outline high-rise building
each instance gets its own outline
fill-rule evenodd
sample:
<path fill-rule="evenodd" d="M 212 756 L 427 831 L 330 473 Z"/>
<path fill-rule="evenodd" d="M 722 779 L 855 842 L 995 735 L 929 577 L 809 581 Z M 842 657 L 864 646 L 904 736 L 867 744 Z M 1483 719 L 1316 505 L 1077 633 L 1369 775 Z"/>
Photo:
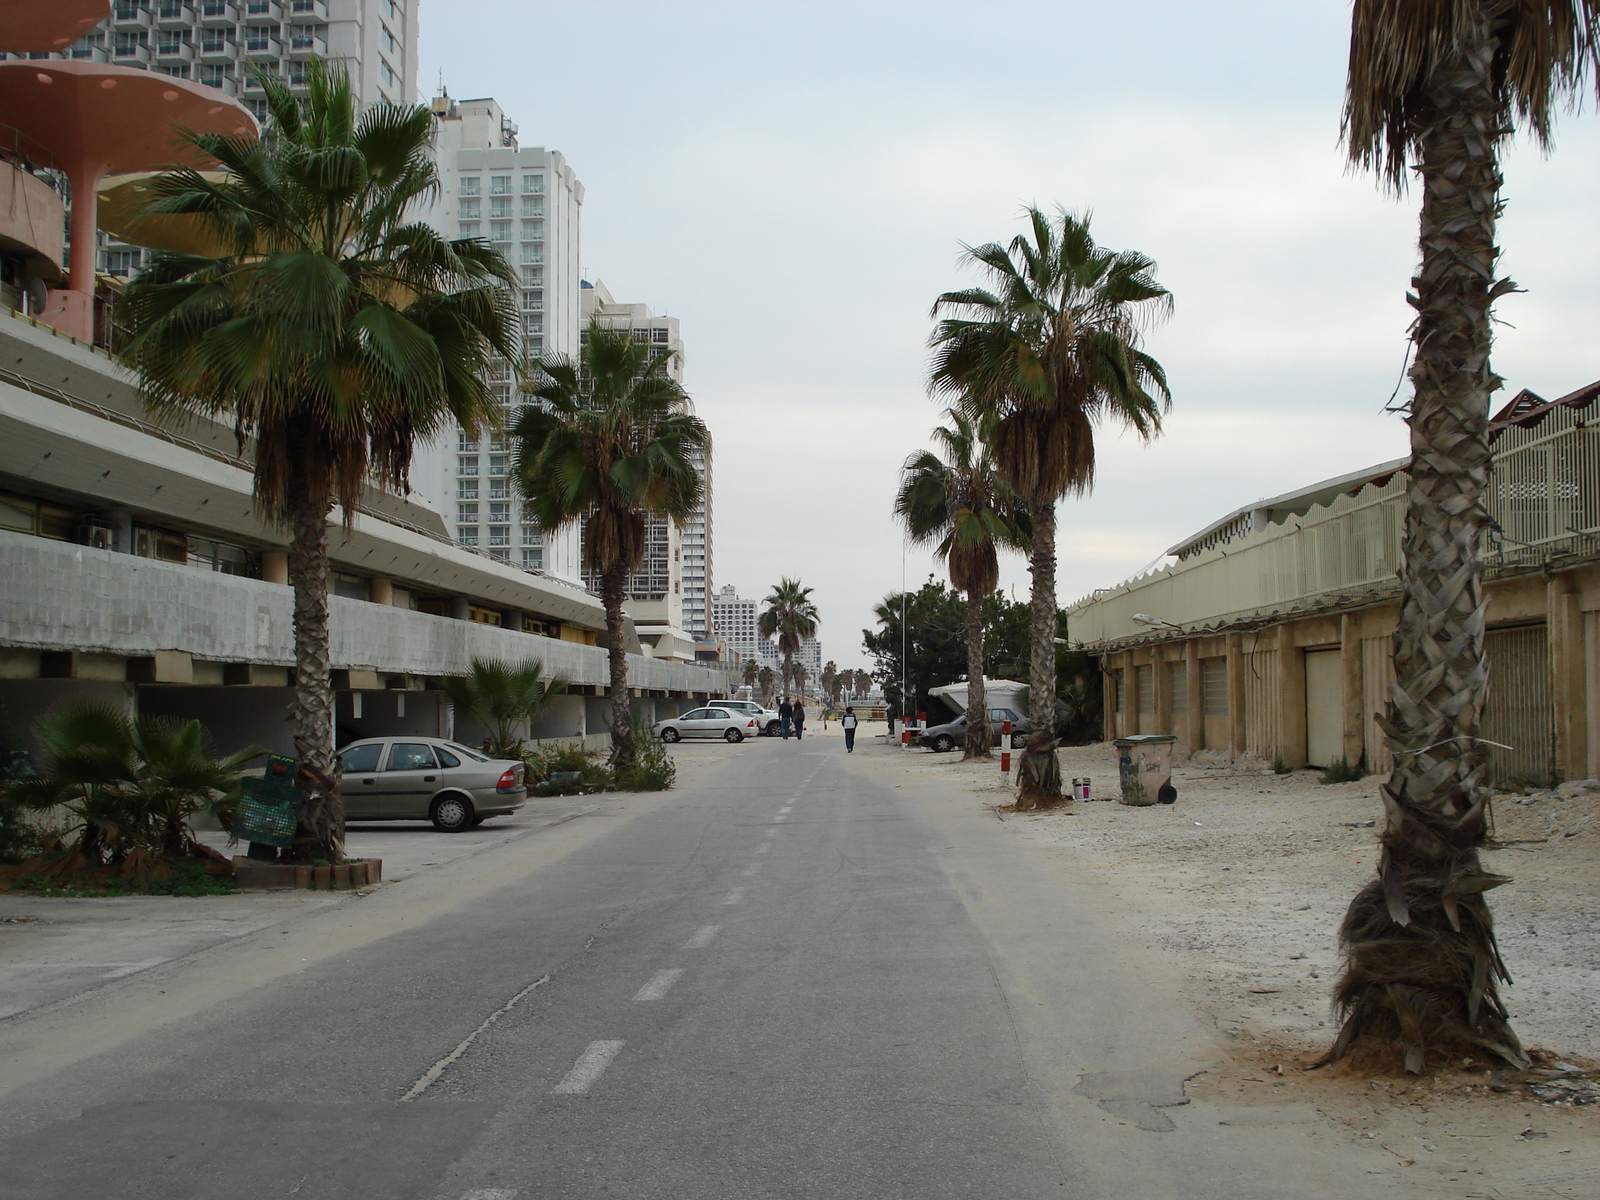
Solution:
<path fill-rule="evenodd" d="M 702 478 L 702 505 L 679 527 L 659 515 L 647 518 L 647 557 L 629 581 L 629 611 L 645 640 L 649 626 L 658 625 L 687 634 L 692 639 L 707 639 L 712 630 L 709 624 L 711 597 L 711 460 L 709 445 L 705 454 L 696 453 L 695 464 Z M 667 375 L 682 384 L 685 363 L 678 319 L 656 314 L 645 304 L 617 302 L 601 280 L 582 284 L 583 318 L 605 328 L 629 331 L 634 340 L 648 343 L 655 357 L 668 356 Z"/>
<path fill-rule="evenodd" d="M 738 663 L 760 658 L 759 649 L 763 641 L 757 630 L 757 601 L 739 597 L 734 585 L 726 585 L 712 597 L 711 604 L 713 631 L 725 641 L 731 661 L 736 655 Z"/>
<path fill-rule="evenodd" d="M 417 0 L 117 0 L 108 19 L 61 51 L 5 55 L 0 57 L 89 61 L 143 69 L 213 87 L 240 100 L 260 120 L 264 115 L 266 99 L 252 69 L 260 69 L 303 88 L 310 59 L 317 58 L 341 65 L 349 72 L 360 107 L 383 101 L 410 103 L 417 94 Z M 149 252 L 101 234 L 100 272 L 124 277 L 136 272 Z"/>
<path fill-rule="evenodd" d="M 443 94 L 432 102 L 438 122 L 436 157 L 441 186 L 437 202 L 420 216 L 448 239 L 481 238 L 490 241 L 516 270 L 525 355 L 577 355 L 582 319 L 578 257 L 583 186 L 559 152 L 518 145 L 518 129 L 491 97 L 457 101 Z M 580 542 L 576 527 L 545 534 L 525 515 L 509 479 L 510 447 L 502 434 L 476 440 L 454 427 L 416 454 L 411 485 L 443 513 L 458 543 L 513 565 L 576 582 L 581 580 Z M 502 361 L 492 366 L 492 381 L 509 424 L 525 399 L 516 392 L 513 364 Z"/>

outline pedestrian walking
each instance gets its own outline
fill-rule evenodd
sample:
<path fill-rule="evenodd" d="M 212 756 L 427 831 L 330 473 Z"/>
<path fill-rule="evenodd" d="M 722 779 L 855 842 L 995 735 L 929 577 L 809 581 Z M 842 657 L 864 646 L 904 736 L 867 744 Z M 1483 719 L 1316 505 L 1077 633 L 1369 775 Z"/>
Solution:
<path fill-rule="evenodd" d="M 778 712 L 781 722 L 782 739 L 788 740 L 791 730 L 793 710 L 787 696 L 780 701 Z"/>
<path fill-rule="evenodd" d="M 802 739 L 805 714 L 802 701 L 797 699 L 792 710 L 795 735 L 797 740 Z"/>
<path fill-rule="evenodd" d="M 853 753 L 854 743 L 858 720 L 852 707 L 847 707 L 841 721 L 844 734 L 847 753 Z"/>

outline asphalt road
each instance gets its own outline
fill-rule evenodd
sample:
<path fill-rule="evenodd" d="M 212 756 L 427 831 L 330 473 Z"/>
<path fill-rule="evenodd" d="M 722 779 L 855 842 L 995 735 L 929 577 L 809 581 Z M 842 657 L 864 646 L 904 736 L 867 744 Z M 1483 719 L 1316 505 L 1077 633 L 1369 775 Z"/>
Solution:
<path fill-rule="evenodd" d="M 1143 949 L 1122 945 L 1080 885 L 1039 864 L 986 818 L 910 795 L 846 762 L 837 739 L 684 748 L 720 760 L 676 792 L 639 799 L 435 871 L 333 913 L 309 913 L 192 960 L 164 965 L 113 991 L 0 1026 L 0 1200 L 323 1198 L 498 1200 L 545 1198 L 1078 1198 L 1367 1196 L 1375 1180 L 1347 1150 L 1293 1112 L 1278 1126 L 1222 1127 L 1228 1113 L 1185 1101 L 1183 1079 L 1203 1066 L 1206 1037 Z"/>

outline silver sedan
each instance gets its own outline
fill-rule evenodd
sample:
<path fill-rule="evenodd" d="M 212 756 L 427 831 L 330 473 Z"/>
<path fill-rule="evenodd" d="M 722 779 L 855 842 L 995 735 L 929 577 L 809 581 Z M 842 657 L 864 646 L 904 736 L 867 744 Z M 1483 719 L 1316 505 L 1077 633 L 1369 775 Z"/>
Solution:
<path fill-rule="evenodd" d="M 677 742 L 684 738 L 699 737 L 722 738 L 731 743 L 736 743 L 758 734 L 760 726 L 756 717 L 749 713 L 733 709 L 712 706 L 692 710 L 677 717 L 656 722 L 651 727 L 652 733 L 666 743 Z"/>
<path fill-rule="evenodd" d="M 407 736 L 365 739 L 351 743 L 338 752 L 343 772 L 342 792 L 346 821 L 391 820 L 431 820 L 435 827 L 448 833 L 471 829 L 486 818 L 513 813 L 527 802 L 524 762 L 493 759 L 469 747 L 443 739 Z"/>

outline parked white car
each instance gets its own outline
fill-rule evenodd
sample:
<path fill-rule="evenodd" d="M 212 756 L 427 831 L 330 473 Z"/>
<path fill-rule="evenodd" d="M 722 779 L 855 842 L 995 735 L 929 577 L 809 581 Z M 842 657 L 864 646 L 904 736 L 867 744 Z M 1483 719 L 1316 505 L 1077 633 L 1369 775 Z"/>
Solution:
<path fill-rule="evenodd" d="M 758 731 L 762 736 L 778 736 L 781 731 L 781 718 L 777 712 L 764 708 L 754 701 L 730 700 L 719 700 L 712 703 L 722 707 L 746 712 L 755 717 L 758 723 Z"/>
<path fill-rule="evenodd" d="M 652 733 L 665 742 L 672 743 L 687 738 L 705 737 L 722 738 L 733 744 L 757 735 L 759 728 L 756 718 L 747 712 L 719 705 L 693 709 L 677 717 L 656 722 L 651 727 Z"/>

